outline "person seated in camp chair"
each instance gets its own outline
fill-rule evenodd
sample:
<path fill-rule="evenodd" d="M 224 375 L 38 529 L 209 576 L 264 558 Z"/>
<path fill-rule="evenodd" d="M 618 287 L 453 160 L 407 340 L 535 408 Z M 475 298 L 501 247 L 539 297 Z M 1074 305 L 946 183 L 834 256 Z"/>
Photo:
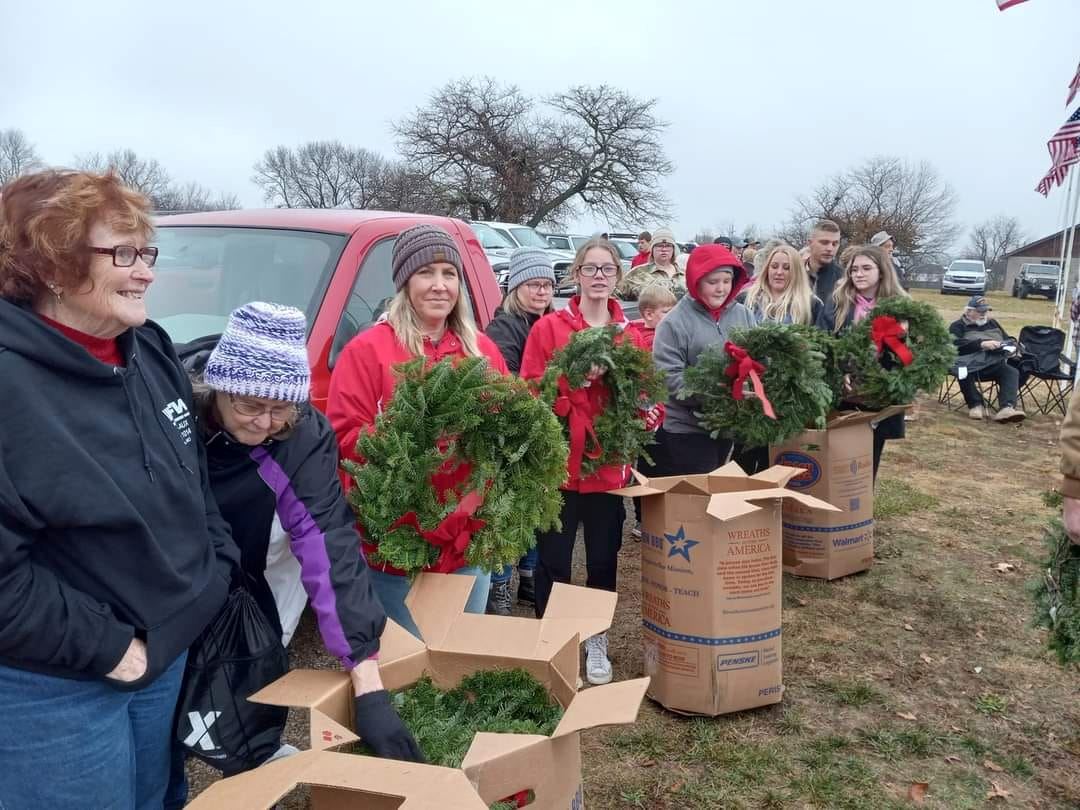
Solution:
<path fill-rule="evenodd" d="M 1008 361 L 1019 354 L 1018 342 L 1007 334 L 997 321 L 988 317 L 991 308 L 985 297 L 976 295 L 970 298 L 960 318 L 952 323 L 949 328 L 958 351 L 957 369 L 960 388 L 972 419 L 983 419 L 985 404 L 977 383 L 981 381 L 997 381 L 999 409 L 993 417 L 994 421 L 1002 423 L 1024 421 L 1026 414 L 1016 407 L 1020 378 L 1019 370 Z"/>

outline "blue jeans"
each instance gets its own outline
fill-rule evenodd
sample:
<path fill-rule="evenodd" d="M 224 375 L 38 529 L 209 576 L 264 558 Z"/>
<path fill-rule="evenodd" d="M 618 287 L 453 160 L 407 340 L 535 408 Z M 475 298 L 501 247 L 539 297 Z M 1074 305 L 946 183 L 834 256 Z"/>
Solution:
<path fill-rule="evenodd" d="M 381 603 L 388 617 L 417 637 L 422 638 L 421 634 L 405 605 L 405 598 L 412 586 L 409 577 L 382 572 L 373 567 L 369 569 L 373 588 Z M 485 612 L 490 584 L 490 574 L 482 572 L 479 568 L 466 566 L 453 572 L 455 574 L 466 574 L 474 576 L 476 580 L 465 607 L 465 612 L 481 614 Z"/>
<path fill-rule="evenodd" d="M 517 566 L 520 571 L 535 571 L 539 554 L 538 548 L 534 545 L 519 561 Z M 507 564 L 501 571 L 493 572 L 491 576 L 491 582 L 494 583 L 506 582 L 510 581 L 513 567 Z"/>
<path fill-rule="evenodd" d="M 185 652 L 156 680 L 138 691 L 120 692 L 100 680 L 76 681 L 0 666 L 0 810 L 21 810 L 25 808 L 95 808 L 99 810 L 160 810 L 169 777 L 172 727 L 186 656 Z"/>

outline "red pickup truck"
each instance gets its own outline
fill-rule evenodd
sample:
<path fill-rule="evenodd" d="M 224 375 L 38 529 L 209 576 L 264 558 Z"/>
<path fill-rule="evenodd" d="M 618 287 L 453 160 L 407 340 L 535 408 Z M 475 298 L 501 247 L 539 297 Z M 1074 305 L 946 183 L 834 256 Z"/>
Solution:
<path fill-rule="evenodd" d="M 324 409 L 334 362 L 347 341 L 377 320 L 395 294 L 390 263 L 396 235 L 412 225 L 427 221 L 442 226 L 456 238 L 464 265 L 464 289 L 479 328 L 485 329 L 502 297 L 490 265 L 473 231 L 460 220 L 412 214 L 351 210 L 272 209 L 185 214 L 159 217 L 156 223 L 159 252 L 154 281 L 148 292 L 149 316 L 166 329 L 177 345 L 222 332 L 230 312 L 247 301 L 260 300 L 295 306 L 307 314 L 309 326 L 308 349 L 312 370 L 312 402 Z"/>

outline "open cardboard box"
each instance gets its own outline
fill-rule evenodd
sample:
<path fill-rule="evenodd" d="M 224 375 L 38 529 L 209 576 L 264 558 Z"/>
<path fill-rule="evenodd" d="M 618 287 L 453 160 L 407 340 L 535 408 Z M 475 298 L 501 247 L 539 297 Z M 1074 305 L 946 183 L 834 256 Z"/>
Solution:
<path fill-rule="evenodd" d="M 421 792 L 409 793 L 433 772 L 441 773 L 448 790 L 456 790 L 458 776 L 473 789 L 483 807 L 522 791 L 533 791 L 530 810 L 578 810 L 584 807 L 579 732 L 588 728 L 634 723 L 648 684 L 648 677 L 577 691 L 580 640 L 607 630 L 612 623 L 617 594 L 556 583 L 543 620 L 464 613 L 474 579 L 466 575 L 420 574 L 405 602 L 425 641 L 419 640 L 389 620 L 382 638 L 379 663 L 384 686 L 391 690 L 405 688 L 427 673 L 439 688 L 450 689 L 473 672 L 499 668 L 524 668 L 542 683 L 566 711 L 552 736 L 482 733 L 475 737 L 460 770 L 327 752 L 319 755 L 316 751 L 355 741 L 351 681 L 345 672 L 295 670 L 251 697 L 255 702 L 306 709 L 309 714 L 312 751 L 277 762 L 241 776 L 260 783 L 257 802 L 229 785 L 242 777 L 224 780 L 201 794 L 193 806 L 205 810 L 270 807 L 300 783 L 320 786 L 311 804 L 319 810 L 349 806 L 328 795 L 337 789 L 343 802 L 356 801 L 355 789 L 411 801 L 402 807 L 474 807 L 470 804 L 424 803 Z M 242 805 L 227 800 L 242 795 L 247 799 Z"/>
<path fill-rule="evenodd" d="M 807 510 L 836 511 L 827 502 L 783 487 L 801 470 L 777 466 L 750 477 L 734 462 L 707 474 L 647 478 L 635 472 L 639 485 L 613 491 L 619 495 L 642 498 L 642 607 L 645 671 L 652 678 L 647 694 L 665 707 L 677 711 L 711 716 L 779 702 L 782 698 L 781 637 L 782 554 L 781 503 L 794 501 Z"/>
<path fill-rule="evenodd" d="M 807 431 L 778 446 L 770 447 L 770 457 L 775 464 L 800 468 L 800 473 L 788 482 L 788 488 L 817 497 L 839 507 L 837 513 L 811 510 L 795 501 L 785 502 L 783 514 L 783 571 L 796 575 L 830 580 L 868 569 L 872 566 L 874 554 L 874 483 L 872 457 L 873 441 L 872 426 L 890 416 L 906 411 L 907 406 L 895 406 L 879 411 L 847 411 L 830 414 L 825 430 Z"/>

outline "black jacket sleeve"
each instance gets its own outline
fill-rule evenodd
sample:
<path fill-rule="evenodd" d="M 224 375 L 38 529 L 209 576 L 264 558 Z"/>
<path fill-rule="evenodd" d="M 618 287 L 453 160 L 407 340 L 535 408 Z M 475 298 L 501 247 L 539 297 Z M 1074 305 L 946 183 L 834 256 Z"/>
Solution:
<path fill-rule="evenodd" d="M 301 567 L 301 576 L 327 650 L 340 659 L 346 669 L 377 654 L 386 619 L 385 613 L 374 592 L 368 567 L 362 555 L 354 516 L 345 499 L 338 474 L 338 448 L 335 435 L 326 417 L 312 408 L 299 422 L 293 435 L 282 442 L 291 457 L 286 469 L 281 470 L 288 478 L 288 486 L 276 487 L 278 515 L 283 528 L 290 536 L 291 548 Z"/>
<path fill-rule="evenodd" d="M 521 360 L 527 331 L 523 329 L 516 329 L 511 319 L 517 316 L 500 315 L 488 325 L 485 333 L 496 345 L 506 362 L 509 371 L 516 376 L 520 373 Z"/>
<path fill-rule="evenodd" d="M 815 325 L 820 329 L 831 334 L 835 334 L 835 320 L 836 314 L 834 301 L 830 299 L 820 305 L 815 321 Z"/>
<path fill-rule="evenodd" d="M 33 563 L 29 552 L 45 525 L 33 517 L 22 502 L 6 470 L 2 444 L 0 444 L 0 656 L 14 661 L 66 669 L 100 677 L 105 676 L 119 663 L 134 636 L 134 628 L 116 617 L 109 607 L 63 581 L 51 571 Z"/>

